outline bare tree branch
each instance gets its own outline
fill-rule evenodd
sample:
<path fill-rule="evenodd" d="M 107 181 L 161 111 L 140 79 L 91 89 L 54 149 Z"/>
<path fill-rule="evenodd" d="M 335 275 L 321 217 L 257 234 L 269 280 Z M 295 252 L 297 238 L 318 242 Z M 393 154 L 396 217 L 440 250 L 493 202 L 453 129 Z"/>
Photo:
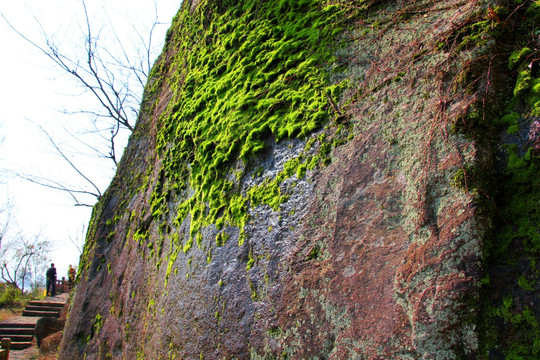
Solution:
<path fill-rule="evenodd" d="M 83 223 L 80 234 L 74 238 L 73 238 L 70 233 L 69 238 L 69 240 L 76 248 L 81 256 L 83 253 L 84 247 L 84 243 L 86 232 L 86 227 Z"/>
<path fill-rule="evenodd" d="M 154 0 L 154 11 L 152 23 L 148 30 L 141 30 L 141 26 L 133 24 L 130 40 L 135 38 L 134 51 L 119 36 L 109 14 L 105 14 L 109 27 L 101 28 L 93 23 L 86 0 L 80 0 L 81 9 L 80 40 L 81 54 L 72 56 L 55 38 L 48 33 L 36 16 L 33 17 L 41 32 L 42 40 L 37 41 L 19 30 L 0 12 L 1 16 L 11 30 L 40 53 L 44 55 L 63 73 L 67 74 L 83 90 L 78 96 L 87 94 L 94 100 L 92 105 L 82 105 L 80 109 L 73 111 L 64 110 L 64 114 L 86 115 L 89 120 L 85 127 L 87 131 L 94 138 L 79 136 L 67 128 L 65 132 L 78 141 L 83 149 L 90 149 L 92 154 L 111 161 L 115 168 L 122 152 L 121 147 L 127 134 L 133 131 L 147 78 L 152 66 L 155 31 L 158 26 L 166 24 L 158 21 L 157 1 Z M 89 186 L 92 190 L 85 190 L 84 185 L 75 187 L 39 176 L 23 174 L 19 177 L 40 185 L 66 192 L 74 199 L 77 206 L 87 206 L 78 199 L 78 195 L 90 195 L 99 199 L 103 193 L 87 173 L 68 156 L 66 151 L 43 127 L 39 126 L 55 150 L 78 175 L 83 183 Z"/>
<path fill-rule="evenodd" d="M 35 278 L 40 276 L 36 272 L 43 270 L 39 268 L 47 261 L 50 244 L 48 240 L 42 238 L 41 233 L 36 234 L 30 238 L 19 232 L 16 236 L 9 239 L 8 245 L 0 254 L 0 258 L 4 261 L 0 270 L 0 277 L 6 282 L 23 291 L 28 278 Z"/>
<path fill-rule="evenodd" d="M 99 199 L 102 194 L 99 188 L 95 184 L 95 183 L 88 178 L 64 153 L 47 131 L 40 125 L 36 124 L 45 135 L 48 139 L 57 152 L 70 166 L 73 169 L 89 184 L 95 189 L 95 193 L 93 192 L 84 192 L 82 193 L 92 194 Z"/>
<path fill-rule="evenodd" d="M 77 194 L 83 194 L 92 196 L 99 200 L 101 195 L 88 191 L 71 188 L 59 182 L 46 178 L 33 175 L 25 174 L 17 174 L 17 176 L 23 179 L 32 183 L 52 189 L 62 191 L 69 194 L 75 202 L 74 206 L 93 207 L 93 205 L 82 202 L 77 198 Z"/>
<path fill-rule="evenodd" d="M 133 132 L 133 126 L 130 119 L 127 115 L 125 107 L 127 98 L 131 96 L 129 88 L 123 85 L 123 90 L 118 90 L 115 80 L 114 72 L 109 70 L 105 63 L 102 61 L 95 45 L 97 39 L 93 34 L 85 2 L 82 2 L 86 24 L 85 45 L 86 43 L 86 63 L 87 67 L 82 67 L 79 61 L 73 60 L 62 54 L 58 47 L 46 33 L 42 30 L 45 40 L 45 46 L 39 45 L 14 27 L 1 12 L 0 15 L 12 30 L 23 39 L 55 63 L 60 69 L 74 77 L 86 90 L 91 92 L 99 103 L 105 112 L 102 116 L 112 119 L 118 123 L 118 125 L 127 129 Z M 140 102 L 139 97 L 134 97 L 137 104 Z M 100 68 L 105 73 L 102 77 Z"/>
<path fill-rule="evenodd" d="M 81 148 L 86 148 L 88 149 L 99 158 L 104 158 L 112 160 L 114 164 L 114 168 L 116 168 L 118 160 L 116 154 L 116 149 L 114 141 L 119 132 L 118 126 L 113 128 L 107 129 L 110 133 L 110 137 L 100 136 L 106 130 L 102 129 L 87 130 L 88 132 L 79 134 L 78 135 L 72 134 L 69 130 L 65 129 L 68 136 L 81 145 Z M 101 144 L 96 145 L 92 145 L 87 142 L 83 140 L 82 136 L 77 136 L 80 135 L 86 135 L 89 134 L 97 134 L 100 139 L 107 143 L 111 142 L 108 146 Z M 89 156 L 89 154 L 82 151 L 79 152 L 79 154 L 85 156 Z M 104 151 L 108 151 L 108 153 L 102 152 Z"/>

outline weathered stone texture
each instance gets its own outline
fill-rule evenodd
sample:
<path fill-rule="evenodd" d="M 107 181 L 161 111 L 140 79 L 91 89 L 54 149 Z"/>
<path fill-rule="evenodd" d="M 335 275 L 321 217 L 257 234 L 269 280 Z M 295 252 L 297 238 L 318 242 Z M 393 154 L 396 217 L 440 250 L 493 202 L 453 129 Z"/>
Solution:
<path fill-rule="evenodd" d="M 276 210 L 265 204 L 249 208 L 250 221 L 245 225 L 245 241 L 239 246 L 240 229 L 231 225 L 225 228 L 229 238 L 223 246 L 214 246 L 218 232 L 213 224 L 202 229 L 202 242 L 187 252 L 179 251 L 169 275 L 166 267 L 170 255 L 189 238 L 189 216 L 174 227 L 179 239 L 163 230 L 173 226 L 174 215 L 160 222 L 153 218 L 149 206 L 152 190 L 157 184 L 162 160 L 154 150 L 160 115 L 176 95 L 165 80 L 158 84 L 159 91 L 145 100 L 137 126 L 110 189 L 97 206 L 87 244 L 88 268 L 81 272 L 60 352 L 60 359 L 142 359 L 277 359 L 443 359 L 476 358 L 479 345 L 477 326 L 483 238 L 488 225 L 472 193 L 452 183 L 458 171 L 488 161 L 490 154 L 475 139 L 450 130 L 486 90 L 488 63 L 479 59 L 495 45 L 489 42 L 454 52 L 459 30 L 487 16 L 487 5 L 481 1 L 446 1 L 377 2 L 342 35 L 351 40 L 336 53 L 344 68 L 333 80 L 350 79 L 338 105 L 345 114 L 340 120 L 349 138 L 333 148 L 330 164 L 309 170 L 304 178 L 290 177 L 279 186 L 289 198 Z M 300 155 L 309 138 L 267 142 L 268 147 L 238 184 L 243 191 L 275 177 L 287 161 Z M 464 91 L 467 84 L 457 81 L 470 64 L 475 64 L 474 90 Z M 147 230 L 152 248 L 138 243 L 132 229 Z M 312 135 L 326 134 L 338 139 L 337 121 Z M 174 54 L 174 47 L 168 47 L 160 60 L 167 62 Z M 173 196 L 167 200 L 171 210 L 183 201 Z M 146 175 L 151 186 L 142 190 Z M 235 168 L 244 166 L 239 159 Z"/>

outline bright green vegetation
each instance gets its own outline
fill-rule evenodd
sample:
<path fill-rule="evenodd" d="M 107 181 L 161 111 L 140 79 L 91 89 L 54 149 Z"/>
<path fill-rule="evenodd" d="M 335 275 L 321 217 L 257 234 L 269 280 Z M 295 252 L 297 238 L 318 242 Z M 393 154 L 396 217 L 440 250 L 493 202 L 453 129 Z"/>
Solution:
<path fill-rule="evenodd" d="M 332 103 L 337 103 L 345 83 L 329 84 L 329 74 L 333 71 L 332 54 L 338 44 L 337 37 L 343 30 L 344 22 L 354 14 L 349 9 L 312 0 L 281 0 L 261 1 L 248 0 L 210 4 L 204 1 L 190 14 L 186 5 L 177 16 L 167 37 L 177 40 L 169 43 L 176 54 L 168 70 L 164 62 L 156 66 L 152 76 L 168 71 L 169 85 L 175 94 L 160 122 L 157 144 L 162 166 L 151 200 L 151 210 L 154 218 L 163 220 L 170 211 L 168 203 L 174 197 L 183 197 L 184 201 L 176 209 L 176 226 L 190 215 L 190 238 L 182 248 L 185 253 L 192 247 L 194 237 L 199 245 L 202 240 L 200 229 L 213 223 L 218 230 L 226 226 L 235 226 L 241 229 L 239 243 L 243 241 L 243 227 L 248 222 L 247 208 L 265 203 L 275 210 L 288 198 L 281 194 L 280 185 L 283 180 L 296 174 L 299 178 L 305 176 L 306 170 L 325 163 L 327 154 L 292 160 L 274 180 L 268 180 L 243 194 L 238 188 L 238 181 L 250 171 L 250 160 L 264 153 L 271 143 L 293 138 L 304 138 L 324 125 L 334 114 Z M 218 247 L 228 238 L 222 234 L 216 241 Z M 362 6 L 360 1 L 354 13 Z"/>
<path fill-rule="evenodd" d="M 92 324 L 91 333 L 88 335 L 87 342 L 91 342 L 90 341 L 94 336 L 98 335 L 103 325 L 104 321 L 104 319 L 102 315 L 98 314 L 94 317 Z"/>
<path fill-rule="evenodd" d="M 42 298 L 44 293 L 37 288 L 36 291 L 23 293 L 22 294 L 21 290 L 9 284 L 4 283 L 0 283 L 0 309 L 11 309 L 13 313 L 22 311 L 25 307 L 28 302 L 32 300 Z"/>

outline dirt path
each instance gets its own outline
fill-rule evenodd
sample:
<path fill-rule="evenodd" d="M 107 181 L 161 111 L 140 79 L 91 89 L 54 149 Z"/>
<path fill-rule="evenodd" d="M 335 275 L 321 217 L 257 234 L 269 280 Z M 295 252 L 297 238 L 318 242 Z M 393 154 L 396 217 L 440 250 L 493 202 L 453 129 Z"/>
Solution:
<path fill-rule="evenodd" d="M 39 350 L 35 344 L 31 347 L 23 350 L 10 350 L 9 359 L 10 360 L 23 360 L 38 359 Z"/>

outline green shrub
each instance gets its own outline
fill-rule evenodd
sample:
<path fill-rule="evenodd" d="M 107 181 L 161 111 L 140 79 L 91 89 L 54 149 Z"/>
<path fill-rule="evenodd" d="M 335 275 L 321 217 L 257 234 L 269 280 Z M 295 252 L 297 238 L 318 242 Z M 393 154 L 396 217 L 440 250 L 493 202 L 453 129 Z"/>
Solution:
<path fill-rule="evenodd" d="M 31 300 L 38 298 L 41 294 L 38 293 L 36 297 L 36 292 L 22 293 L 21 290 L 14 286 L 9 284 L 0 284 L 0 308 L 21 308 L 25 307 L 27 303 Z"/>
<path fill-rule="evenodd" d="M 16 302 L 17 299 L 21 294 L 20 290 L 14 286 L 10 285 L 5 285 L 2 293 L 0 297 L 0 307 L 13 307 Z"/>

